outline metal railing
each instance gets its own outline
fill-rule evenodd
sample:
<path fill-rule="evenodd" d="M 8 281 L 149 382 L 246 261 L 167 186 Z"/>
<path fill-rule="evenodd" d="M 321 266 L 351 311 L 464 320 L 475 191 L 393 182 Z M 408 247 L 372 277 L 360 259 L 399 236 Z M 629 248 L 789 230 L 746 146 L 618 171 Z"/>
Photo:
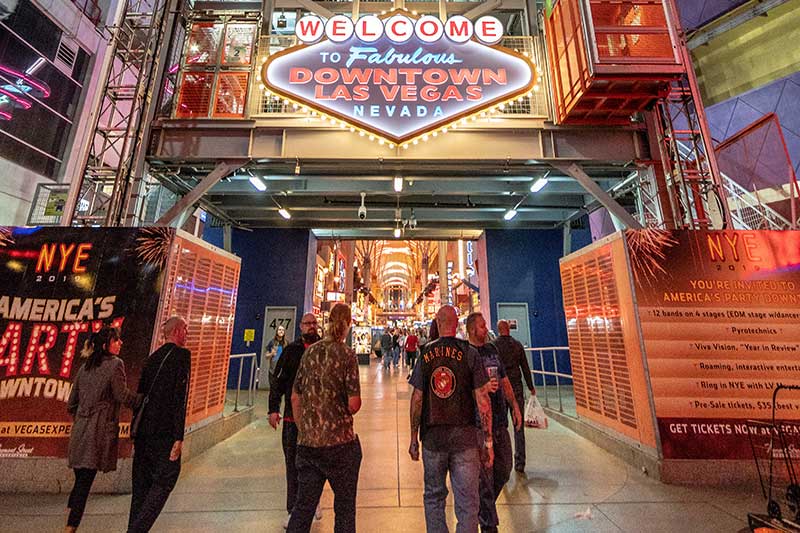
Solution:
<path fill-rule="evenodd" d="M 543 406 L 549 409 L 548 377 L 554 378 L 557 396 L 558 396 L 558 411 L 564 414 L 564 398 L 562 394 L 562 388 L 566 390 L 566 384 L 562 384 L 562 380 L 569 380 L 571 386 L 572 380 L 572 375 L 559 370 L 558 354 L 565 352 L 569 355 L 569 347 L 563 346 L 553 346 L 549 347 L 544 347 L 526 348 L 526 352 L 531 352 L 531 372 L 534 377 L 534 382 L 536 376 L 541 376 L 542 382 L 541 390 L 543 391 Z M 552 359 L 552 370 L 548 370 L 545 364 L 547 352 Z M 539 365 L 537 369 L 537 361 Z"/>
<path fill-rule="evenodd" d="M 720 172 L 721 179 L 732 220 L 735 229 L 750 229 L 783 230 L 791 228 L 791 222 L 769 206 L 762 203 L 757 194 L 746 189 L 730 177 L 724 173 Z M 677 145 L 680 152 L 684 157 L 689 157 L 692 149 L 683 143 L 678 142 Z"/>
<path fill-rule="evenodd" d="M 254 404 L 255 388 L 257 383 L 256 378 L 258 370 L 257 366 L 258 362 L 256 353 L 248 353 L 244 354 L 231 354 L 229 360 L 229 369 L 232 361 L 239 360 L 238 369 L 238 375 L 235 393 L 234 412 L 238 412 L 239 401 L 241 389 L 243 370 L 245 360 L 250 359 L 249 381 L 247 389 L 248 395 L 248 399 L 247 406 L 252 407 Z"/>

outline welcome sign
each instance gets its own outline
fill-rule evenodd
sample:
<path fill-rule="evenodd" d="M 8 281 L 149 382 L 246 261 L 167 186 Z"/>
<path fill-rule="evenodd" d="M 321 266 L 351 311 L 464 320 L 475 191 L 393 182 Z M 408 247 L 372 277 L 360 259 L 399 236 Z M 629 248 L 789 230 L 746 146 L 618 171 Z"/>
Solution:
<path fill-rule="evenodd" d="M 270 57 L 263 67 L 262 79 L 269 91 L 325 115 L 332 117 L 361 130 L 399 144 L 439 130 L 456 121 L 494 107 L 530 92 L 536 83 L 536 69 L 527 57 L 496 45 L 503 37 L 503 24 L 495 17 L 485 16 L 473 22 L 462 16 L 454 16 L 443 22 L 432 16 L 415 17 L 403 9 L 397 9 L 383 16 L 367 15 L 355 21 L 343 15 L 337 15 L 325 21 L 314 15 L 303 17 L 296 25 L 296 35 L 303 44 L 284 50 Z"/>

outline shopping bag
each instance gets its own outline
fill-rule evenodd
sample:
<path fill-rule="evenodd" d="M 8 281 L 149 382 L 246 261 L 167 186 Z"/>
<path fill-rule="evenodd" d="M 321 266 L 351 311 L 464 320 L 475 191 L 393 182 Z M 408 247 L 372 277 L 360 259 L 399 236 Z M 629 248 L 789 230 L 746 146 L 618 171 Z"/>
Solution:
<path fill-rule="evenodd" d="M 525 409 L 524 422 L 525 427 L 537 429 L 546 429 L 548 426 L 548 420 L 543 409 L 536 396 L 531 396 L 526 403 Z"/>

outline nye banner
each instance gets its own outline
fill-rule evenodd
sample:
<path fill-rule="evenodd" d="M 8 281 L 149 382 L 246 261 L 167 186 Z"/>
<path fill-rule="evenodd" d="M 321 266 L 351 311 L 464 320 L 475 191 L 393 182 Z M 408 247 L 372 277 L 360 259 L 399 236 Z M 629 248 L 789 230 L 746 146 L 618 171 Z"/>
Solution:
<path fill-rule="evenodd" d="M 175 230 L 159 228 L 52 228 L 0 228 L 0 399 L 0 457 L 65 457 L 71 423 L 66 407 L 74 378 L 83 362 L 79 353 L 90 333 L 109 323 L 120 328 L 123 342 L 120 356 L 125 363 L 128 386 L 135 391 L 143 363 L 150 351 L 163 280 L 162 275 Z M 126 438 L 131 412 L 123 408 L 120 435 Z M 130 442 L 126 439 L 120 441 L 120 457 L 130 456 Z"/>
<path fill-rule="evenodd" d="M 626 232 L 643 342 L 664 457 L 668 459 L 753 459 L 748 433 L 755 430 L 748 420 L 772 420 L 772 392 L 777 384 L 800 385 L 800 232 L 782 231 L 674 231 L 644 230 Z M 785 433 L 800 435 L 800 393 L 792 392 L 779 396 L 776 418 L 784 423 Z"/>

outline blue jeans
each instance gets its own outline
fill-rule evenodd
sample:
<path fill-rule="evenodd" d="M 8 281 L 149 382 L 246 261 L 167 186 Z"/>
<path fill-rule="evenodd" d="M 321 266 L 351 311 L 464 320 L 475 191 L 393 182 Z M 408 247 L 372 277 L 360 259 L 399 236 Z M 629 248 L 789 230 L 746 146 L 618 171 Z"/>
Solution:
<path fill-rule="evenodd" d="M 393 349 L 393 363 L 395 367 L 397 367 L 399 363 L 399 359 L 400 351 L 399 347 Z"/>
<path fill-rule="evenodd" d="M 454 495 L 455 512 L 457 520 L 456 533 L 477 533 L 478 529 L 480 458 L 478 448 L 472 448 L 459 452 L 430 451 L 423 446 L 422 456 L 424 469 L 424 502 L 427 533 L 449 533 L 445 516 L 445 502 L 448 492 L 446 485 L 446 477 L 449 470 L 451 484 Z"/>
<path fill-rule="evenodd" d="M 504 427 L 500 427 L 493 430 L 494 450 L 494 462 L 492 467 L 486 468 L 481 465 L 480 476 L 480 485 L 479 489 L 480 501 L 479 522 L 483 532 L 496 531 L 499 524 L 496 507 L 496 501 L 510 477 L 513 459 L 511 441 L 508 429 Z"/>

